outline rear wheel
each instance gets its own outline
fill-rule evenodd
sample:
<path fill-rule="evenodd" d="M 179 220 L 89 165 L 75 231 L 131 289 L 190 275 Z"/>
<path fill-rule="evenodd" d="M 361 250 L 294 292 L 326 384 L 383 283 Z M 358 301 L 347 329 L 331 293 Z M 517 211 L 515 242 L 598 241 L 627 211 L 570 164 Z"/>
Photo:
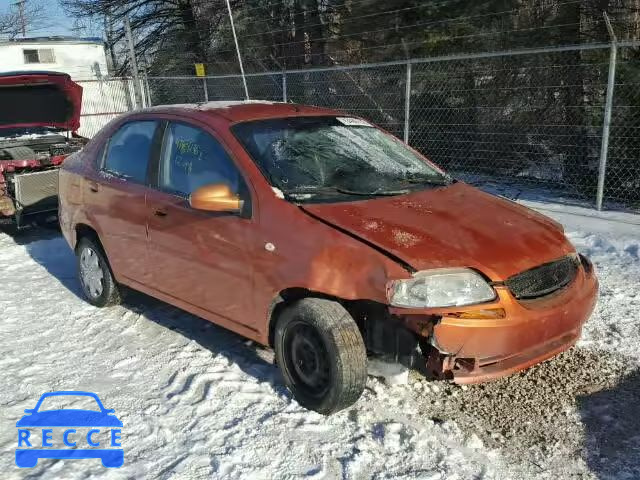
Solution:
<path fill-rule="evenodd" d="M 121 300 L 120 292 L 117 284 L 114 279 L 105 255 L 100 245 L 92 239 L 85 237 L 80 240 L 76 249 L 76 254 L 78 262 L 78 273 L 83 292 L 87 300 L 93 305 L 99 307 L 109 306 L 119 304 Z"/>
<path fill-rule="evenodd" d="M 298 402 L 305 407 L 326 415 L 339 411 L 355 403 L 362 394 L 367 379 L 366 350 L 360 332 L 354 320 L 343 306 L 330 300 L 314 298 L 307 298 L 298 301 L 284 310 L 277 321 L 274 339 L 276 360 L 281 369 L 285 382 Z"/>

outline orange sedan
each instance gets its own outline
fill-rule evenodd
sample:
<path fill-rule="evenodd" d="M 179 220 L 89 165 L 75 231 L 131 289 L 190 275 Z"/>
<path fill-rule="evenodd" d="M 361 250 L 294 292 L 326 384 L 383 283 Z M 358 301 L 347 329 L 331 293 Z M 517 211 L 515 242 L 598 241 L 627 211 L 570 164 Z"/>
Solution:
<path fill-rule="evenodd" d="M 88 302 L 100 307 L 118 303 L 122 285 L 139 290 L 273 348 L 287 386 L 301 405 L 327 415 L 349 406 L 361 396 L 367 377 L 367 355 L 383 355 L 433 377 L 467 383 L 489 380 L 515 372 L 553 356 L 574 344 L 595 304 L 598 284 L 590 261 L 577 253 L 556 222 L 527 208 L 483 192 L 454 179 L 416 151 L 363 119 L 321 108 L 263 102 L 215 102 L 203 104 L 156 107 L 121 116 L 103 129 L 85 148 L 67 159 L 60 175 L 60 223 L 66 239 L 77 254 L 80 281 Z"/>

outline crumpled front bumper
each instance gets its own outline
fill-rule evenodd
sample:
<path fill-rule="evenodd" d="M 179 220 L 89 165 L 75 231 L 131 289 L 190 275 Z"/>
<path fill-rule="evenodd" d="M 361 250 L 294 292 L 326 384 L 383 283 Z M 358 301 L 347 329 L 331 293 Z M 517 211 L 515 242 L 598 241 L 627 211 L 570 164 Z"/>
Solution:
<path fill-rule="evenodd" d="M 594 309 L 597 297 L 598 283 L 592 266 L 588 263 L 579 268 L 576 278 L 565 288 L 539 299 L 518 301 L 505 286 L 496 287 L 498 298 L 489 304 L 443 309 L 439 311 L 405 311 L 393 308 L 392 313 L 403 317 L 406 325 L 415 332 L 424 337 L 428 336 L 432 348 L 426 359 L 426 368 L 431 375 L 442 378 L 450 378 L 461 384 L 482 382 L 502 377 L 524 369 L 550 358 L 574 345 L 580 337 L 583 325 Z"/>

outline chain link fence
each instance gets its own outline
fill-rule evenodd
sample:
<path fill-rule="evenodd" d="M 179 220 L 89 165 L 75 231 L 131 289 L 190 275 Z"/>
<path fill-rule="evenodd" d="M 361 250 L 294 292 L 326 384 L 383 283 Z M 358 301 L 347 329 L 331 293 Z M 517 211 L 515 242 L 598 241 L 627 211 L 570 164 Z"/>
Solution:
<path fill-rule="evenodd" d="M 529 198 L 543 195 L 558 201 L 640 210 L 640 51 L 633 43 L 618 45 L 608 147 L 602 150 L 611 46 L 602 44 L 444 57 L 377 64 L 249 74 L 246 78 L 251 98 L 315 105 L 339 109 L 367 118 L 401 138 L 458 177 L 482 187 L 500 185 Z M 145 103 L 154 105 L 244 99 L 244 90 L 241 75 L 202 77 L 151 77 L 143 80 Z M 599 177 L 603 180 L 602 196 L 598 194 Z"/>
<path fill-rule="evenodd" d="M 92 137 L 108 122 L 119 115 L 136 108 L 136 104 L 134 92 L 134 80 L 130 78 L 110 78 L 101 80 L 78 80 L 77 83 L 83 87 L 83 98 L 81 114 L 81 124 L 78 134 L 87 137 Z"/>
<path fill-rule="evenodd" d="M 623 49 L 618 51 L 618 56 L 623 58 L 617 63 L 613 102 L 611 128 L 608 150 L 608 160 L 604 187 L 605 199 L 618 202 L 624 205 L 629 205 L 640 211 L 640 49 L 636 48 L 632 59 Z"/>
<path fill-rule="evenodd" d="M 551 188 L 563 194 L 595 200 L 597 183 L 608 63 L 602 52 L 582 52 L 577 50 L 497 57 L 454 60 L 448 62 L 413 65 L 409 142 L 447 169 L 471 180 L 482 181 L 500 179 L 505 182 Z"/>

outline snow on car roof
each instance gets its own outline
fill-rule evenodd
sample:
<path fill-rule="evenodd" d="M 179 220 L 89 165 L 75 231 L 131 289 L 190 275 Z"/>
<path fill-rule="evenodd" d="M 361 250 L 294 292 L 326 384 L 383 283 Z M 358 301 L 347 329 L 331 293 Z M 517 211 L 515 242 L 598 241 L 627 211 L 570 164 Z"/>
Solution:
<path fill-rule="evenodd" d="M 172 104 L 160 105 L 149 107 L 144 110 L 172 108 L 190 109 L 194 110 L 205 111 L 219 109 L 224 109 L 236 106 L 256 104 L 269 105 L 283 103 L 264 100 L 232 100 L 230 101 L 213 101 L 198 103 Z"/>
<path fill-rule="evenodd" d="M 212 101 L 199 104 L 199 109 L 204 110 L 224 108 L 228 108 L 233 106 L 249 104 L 266 104 L 268 105 L 283 102 L 276 102 L 264 100 L 245 100 L 241 101 Z"/>
<path fill-rule="evenodd" d="M 250 116 L 251 119 L 269 118 L 281 116 L 301 115 L 339 115 L 337 111 L 320 107 L 273 101 L 265 100 L 232 100 L 230 101 L 214 101 L 198 103 L 172 104 L 152 106 L 132 113 L 146 113 L 170 112 L 177 110 L 196 112 L 209 112 L 217 114 L 224 117 L 230 121 L 241 121 L 249 119 L 247 109 L 251 109 Z"/>

